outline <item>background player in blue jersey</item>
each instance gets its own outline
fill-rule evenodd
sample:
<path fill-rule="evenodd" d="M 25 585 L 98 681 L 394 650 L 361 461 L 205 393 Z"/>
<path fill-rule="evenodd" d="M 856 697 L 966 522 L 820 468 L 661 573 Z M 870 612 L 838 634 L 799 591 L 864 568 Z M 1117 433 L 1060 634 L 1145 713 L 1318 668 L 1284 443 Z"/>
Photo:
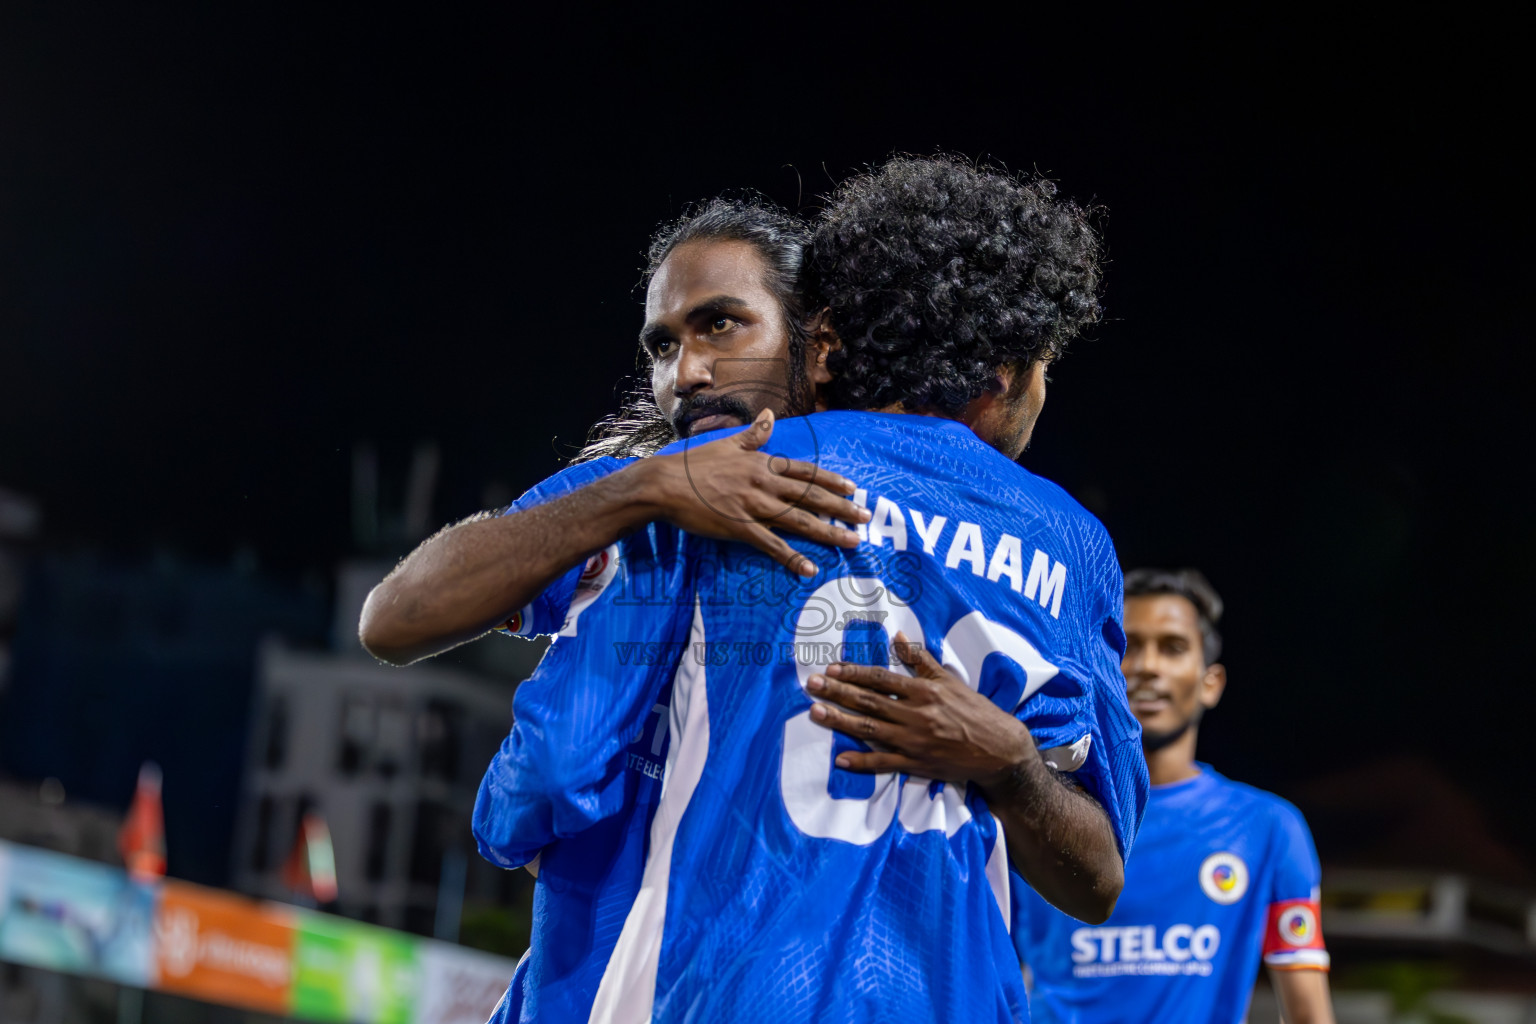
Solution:
<path fill-rule="evenodd" d="M 1201 715 L 1218 703 L 1226 683 L 1226 670 L 1219 662 L 1221 600 L 1199 572 L 1185 571 L 1139 570 L 1126 575 L 1124 671 L 1132 710 L 1141 723 L 1153 789 L 1120 902 L 1108 922 L 1094 928 L 1065 917 L 1034 896 L 1026 896 L 1028 926 L 1021 931 L 1024 957 L 1032 973 L 1035 1020 L 1070 1024 L 1114 1022 L 1236 1022 L 1244 1020 L 1260 959 L 1269 969 L 1287 1024 L 1333 1022 L 1318 901 L 1319 865 L 1309 831 L 1298 810 L 1276 796 L 1227 779 L 1194 758 Z"/>
<path fill-rule="evenodd" d="M 932 1018 L 1023 1017 L 1016 962 L 1006 936 L 1007 860 L 993 810 L 1022 856 L 1041 844 L 1039 814 L 1012 814 L 1009 792 L 994 794 L 994 807 L 955 786 L 841 776 L 832 763 L 833 735 L 810 722 L 804 686 L 822 654 L 756 661 L 782 634 L 805 637 L 807 608 L 859 600 L 860 584 L 879 582 L 878 596 L 834 615 L 840 643 L 811 643 L 816 650 L 847 650 L 848 634 L 863 632 L 880 652 L 893 629 L 929 643 L 987 695 L 1090 753 L 1083 773 L 1106 805 L 1119 843 L 1128 845 L 1145 789 L 1144 770 L 1118 678 L 1118 571 L 1102 529 L 1064 495 L 979 443 L 979 433 L 1017 455 L 1043 399 L 1042 364 L 1095 309 L 1091 279 L 1040 243 L 1044 234 L 1081 256 L 1080 214 L 1053 206 L 1042 192 L 947 162 L 897 162 L 844 192 L 846 218 L 829 231 L 891 230 L 893 217 L 933 214 L 964 240 L 957 252 L 926 248 L 903 293 L 929 313 L 926 325 L 900 309 L 850 308 L 846 324 L 888 314 L 897 323 L 878 353 L 857 345 L 849 362 L 869 396 L 918 394 L 911 415 L 828 414 L 784 424 L 774 442 L 787 456 L 819 454 L 825 464 L 873 469 L 871 548 L 830 560 L 831 580 L 779 595 L 800 610 L 789 628 L 781 604 L 739 598 L 752 569 L 742 552 L 656 528 L 625 543 L 591 581 L 596 599 L 572 611 L 572 643 L 559 643 L 524 692 L 552 694 L 559 707 L 519 699 L 519 723 L 504 754 L 508 779 L 487 780 L 498 813 L 476 820 L 483 847 L 517 857 L 522 836 L 577 834 L 622 806 L 623 749 L 640 732 L 654 692 L 676 671 L 684 696 L 674 699 L 666 791 L 653 830 L 646 880 L 597 1003 L 601 1019 L 710 1015 L 861 1019 L 893 1013 Z M 711 658 L 703 671 L 663 656 L 679 627 L 754 648 L 754 673 Z M 617 623 L 620 635 L 658 637 L 636 657 L 649 686 L 615 685 L 613 652 L 603 650 Z M 1123 719 L 1113 734 L 1100 731 L 1095 698 L 1111 676 Z M 771 800 L 758 765 L 778 760 L 781 772 Z M 944 290 L 962 302 L 948 321 L 932 305 Z M 658 581 L 664 610 L 629 589 Z M 1067 792 L 1036 764 L 1015 777 L 1046 778 L 1054 794 Z M 730 813 L 732 785 L 746 788 L 744 813 Z M 709 742 L 710 728 L 721 729 L 745 749 Z M 758 825 L 765 843 L 730 838 Z M 1050 851 L 1057 858 L 1084 852 L 1067 843 Z M 849 265 L 851 273 L 879 278 L 873 267 Z M 819 933 L 818 920 L 847 934 Z M 953 273 L 967 259 L 978 271 Z M 959 329 L 934 339 L 935 326 Z"/>

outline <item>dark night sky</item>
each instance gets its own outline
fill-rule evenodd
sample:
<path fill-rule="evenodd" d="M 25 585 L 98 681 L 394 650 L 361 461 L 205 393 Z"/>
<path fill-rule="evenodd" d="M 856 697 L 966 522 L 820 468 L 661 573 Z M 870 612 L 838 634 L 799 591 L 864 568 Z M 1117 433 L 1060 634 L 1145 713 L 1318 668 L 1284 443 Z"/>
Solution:
<path fill-rule="evenodd" d="M 491 480 L 519 490 L 559 467 L 551 438 L 574 443 L 614 402 L 614 381 L 634 367 L 639 256 L 650 228 L 690 200 L 745 186 L 808 208 L 835 178 L 893 151 L 953 150 L 1051 174 L 1069 195 L 1107 207 L 1110 319 L 1061 366 L 1027 466 L 1061 482 L 1106 520 L 1125 564 L 1200 564 L 1226 597 L 1231 691 L 1203 737 L 1203 752 L 1234 776 L 1277 788 L 1392 752 L 1423 752 L 1485 798 L 1501 834 L 1536 852 L 1536 825 L 1519 812 L 1528 728 L 1525 641 L 1535 609 L 1536 535 L 1525 496 L 1532 342 L 1516 307 L 1530 289 L 1529 162 L 1518 142 L 1515 59 L 1498 48 L 1501 27 L 1460 21 L 1411 36 L 1389 25 L 1250 23 L 1075 25 L 956 21 L 742 25 L 710 18 L 665 25 L 646 12 L 581 23 L 427 12 L 292 15 L 235 3 L 153 13 L 102 5 L 12 3 L 0 20 L 0 484 L 42 499 L 49 542 L 224 561 L 244 545 L 276 572 L 324 571 L 349 550 L 348 480 L 354 443 L 373 441 L 400 473 L 416 440 L 435 439 L 445 451 L 440 520 L 473 512 Z"/>

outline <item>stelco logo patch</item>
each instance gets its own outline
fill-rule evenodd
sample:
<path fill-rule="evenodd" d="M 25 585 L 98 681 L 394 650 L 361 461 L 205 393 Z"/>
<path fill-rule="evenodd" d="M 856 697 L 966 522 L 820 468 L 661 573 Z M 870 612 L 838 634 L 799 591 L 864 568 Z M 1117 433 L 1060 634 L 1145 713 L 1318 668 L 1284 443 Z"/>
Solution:
<path fill-rule="evenodd" d="M 1202 863 L 1199 870 L 1199 881 L 1204 894 L 1218 904 L 1229 905 L 1241 899 L 1247 891 L 1249 880 L 1249 873 L 1245 862 L 1233 853 L 1219 852 L 1210 855 Z"/>
<path fill-rule="evenodd" d="M 1073 971 L 1075 977 L 1107 977 L 1145 975 L 1186 975 L 1209 976 L 1213 971 L 1212 960 L 1220 947 L 1221 937 L 1217 927 L 1208 923 L 1197 927 L 1187 924 L 1173 924 L 1160 934 L 1154 925 L 1122 927 L 1086 927 L 1075 930 L 1071 935 Z"/>

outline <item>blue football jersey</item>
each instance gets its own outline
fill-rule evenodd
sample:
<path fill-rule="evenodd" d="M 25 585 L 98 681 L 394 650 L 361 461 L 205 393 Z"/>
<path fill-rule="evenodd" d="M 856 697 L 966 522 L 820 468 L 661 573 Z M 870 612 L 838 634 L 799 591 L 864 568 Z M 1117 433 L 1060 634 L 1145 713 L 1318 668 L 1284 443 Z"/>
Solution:
<path fill-rule="evenodd" d="M 921 779 L 844 772 L 832 760 L 856 743 L 811 722 L 804 681 L 836 659 L 889 663 L 886 645 L 897 629 L 923 644 L 968 683 L 1027 723 L 1039 746 L 1074 751 L 1078 780 L 1104 805 L 1123 849 L 1129 849 L 1146 795 L 1145 767 L 1120 674 L 1120 573 L 1104 529 L 1064 493 L 985 446 L 962 424 L 936 418 L 836 412 L 780 422 L 768 450 L 814 461 L 856 480 L 874 519 L 857 528 L 865 541 L 853 552 L 791 541 L 823 570 L 801 581 L 749 547 L 706 541 L 657 524 L 619 544 L 590 590 L 573 601 L 564 629 L 530 683 L 551 701 L 518 700 L 516 724 L 497 766 L 505 780 L 494 819 L 476 814 L 477 834 L 492 857 L 528 857 L 541 837 L 569 838 L 626 809 L 629 758 L 646 736 L 660 697 L 671 687 L 664 782 L 651 825 L 643 879 L 596 996 L 592 1020 L 1021 1020 L 1028 1014 L 1009 928 L 1010 885 L 1004 836 L 977 793 Z"/>
<path fill-rule="evenodd" d="M 1109 1022 L 1243 1022 L 1260 960 L 1276 969 L 1326 969 L 1329 962 L 1322 940 L 1318 902 L 1319 864 L 1307 826 L 1296 808 L 1276 796 L 1227 779 L 1203 763 L 1196 778 L 1153 789 L 1117 908 L 1105 924 L 1091 927 L 1061 914 L 1030 891 L 1023 894 L 1026 910 L 1021 923 L 1022 951 L 1032 976 L 1034 1020 L 1054 1024 L 1098 1024 Z"/>
<path fill-rule="evenodd" d="M 587 1019 L 603 972 L 640 885 L 650 818 L 657 802 L 666 747 L 666 692 L 661 692 L 652 708 L 649 730 L 632 744 L 624 762 L 622 805 L 579 835 L 557 832 L 553 820 L 534 822 L 506 809 L 521 779 L 508 765 L 517 763 L 516 735 L 510 735 L 483 778 L 474 813 L 474 829 L 482 855 L 502 867 L 529 866 L 536 874 L 530 947 L 519 963 L 506 995 L 490 1019 L 494 1022 Z M 614 550 L 609 548 L 559 578 L 503 626 L 503 631 L 525 636 L 560 634 L 610 577 Z M 632 461 L 604 458 L 569 467 L 526 492 L 507 511 L 525 510 L 569 493 L 615 471 Z M 558 700 L 535 678 L 518 688 L 513 717 L 522 719 L 529 704 L 554 705 Z M 498 826 L 514 819 L 521 830 L 512 836 Z"/>

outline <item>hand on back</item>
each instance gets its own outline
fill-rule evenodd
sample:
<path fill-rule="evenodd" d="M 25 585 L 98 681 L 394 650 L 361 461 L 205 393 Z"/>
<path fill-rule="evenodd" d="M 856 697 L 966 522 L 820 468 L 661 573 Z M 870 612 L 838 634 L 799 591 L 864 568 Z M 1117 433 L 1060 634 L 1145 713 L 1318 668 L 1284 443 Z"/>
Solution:
<path fill-rule="evenodd" d="M 863 773 L 898 772 L 954 783 L 974 782 L 984 789 L 1004 782 L 1033 751 L 1033 741 L 1023 723 L 988 700 L 939 663 L 921 645 L 909 642 L 905 634 L 898 631 L 890 648 L 912 674 L 879 667 L 842 662 L 830 666 L 825 675 L 812 675 L 807 683 L 815 704 L 811 717 L 820 724 L 875 746 L 874 751 L 844 751 L 835 760 L 839 768 Z"/>
<path fill-rule="evenodd" d="M 867 522 L 870 513 L 848 499 L 854 492 L 853 482 L 810 463 L 772 455 L 759 450 L 772 437 L 774 417 L 766 408 L 746 430 L 718 440 L 692 443 L 686 452 L 643 460 L 648 478 L 647 499 L 657 507 L 657 517 L 699 536 L 749 543 L 798 574 L 811 577 L 818 569 L 773 530 L 780 530 L 831 546 L 853 548 L 859 543 L 857 533 L 817 518 L 823 515 L 844 523 Z"/>

